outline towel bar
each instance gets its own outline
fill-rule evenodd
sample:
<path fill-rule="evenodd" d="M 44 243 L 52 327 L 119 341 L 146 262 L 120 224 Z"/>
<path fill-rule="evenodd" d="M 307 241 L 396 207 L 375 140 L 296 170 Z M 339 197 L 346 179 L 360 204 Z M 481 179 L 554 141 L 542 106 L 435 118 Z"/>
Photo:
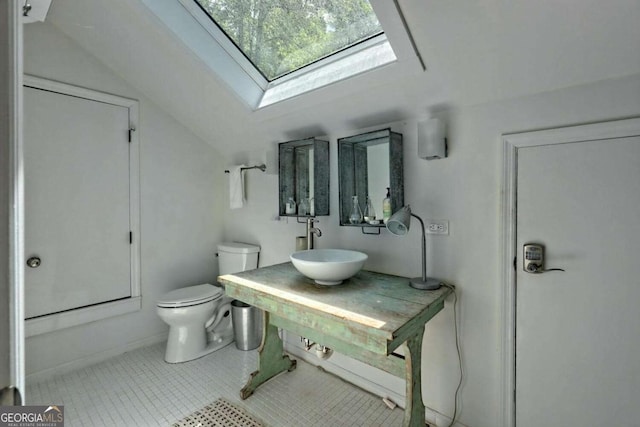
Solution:
<path fill-rule="evenodd" d="M 266 167 L 263 163 L 262 165 L 258 165 L 247 167 L 242 167 L 241 169 L 242 171 L 250 169 L 259 169 L 263 172 L 265 172 L 266 168 Z M 229 170 L 225 170 L 224 172 L 229 174 Z"/>

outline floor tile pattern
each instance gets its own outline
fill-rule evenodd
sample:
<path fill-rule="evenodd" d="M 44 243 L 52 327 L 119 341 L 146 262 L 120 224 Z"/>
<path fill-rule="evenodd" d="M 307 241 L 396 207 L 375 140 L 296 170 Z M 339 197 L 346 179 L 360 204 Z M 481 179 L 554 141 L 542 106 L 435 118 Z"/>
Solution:
<path fill-rule="evenodd" d="M 63 404 L 65 411 L 65 426 L 98 426 L 102 427 L 123 426 L 168 426 L 222 397 L 250 413 L 270 427 L 352 427 L 401 426 L 403 411 L 399 408 L 389 410 L 380 399 L 299 359 L 296 371 L 279 375 L 263 385 L 247 400 L 240 400 L 239 391 L 257 366 L 257 351 L 238 351 L 233 344 L 200 359 L 182 364 L 168 364 L 163 361 L 164 344 L 158 344 L 126 353 L 98 364 L 45 380 L 27 384 L 26 395 L 27 404 L 36 405 Z"/>

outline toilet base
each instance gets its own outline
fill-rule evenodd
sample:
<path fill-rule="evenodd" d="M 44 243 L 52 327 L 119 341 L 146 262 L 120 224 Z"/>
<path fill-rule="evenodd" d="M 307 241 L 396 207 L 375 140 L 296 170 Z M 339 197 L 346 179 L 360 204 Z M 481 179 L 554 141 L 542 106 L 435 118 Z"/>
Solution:
<path fill-rule="evenodd" d="M 158 314 L 170 326 L 164 360 L 171 364 L 187 362 L 202 357 L 227 345 L 234 341 L 233 327 L 231 317 L 230 299 L 224 296 L 218 300 L 184 308 L 158 308 Z"/>
<path fill-rule="evenodd" d="M 230 344 L 234 341 L 233 335 L 229 336 L 225 336 L 214 339 L 208 342 L 205 348 L 201 351 L 197 353 L 189 355 L 188 358 L 181 358 L 165 354 L 165 362 L 172 364 L 182 363 L 194 360 L 205 356 L 226 346 Z"/>

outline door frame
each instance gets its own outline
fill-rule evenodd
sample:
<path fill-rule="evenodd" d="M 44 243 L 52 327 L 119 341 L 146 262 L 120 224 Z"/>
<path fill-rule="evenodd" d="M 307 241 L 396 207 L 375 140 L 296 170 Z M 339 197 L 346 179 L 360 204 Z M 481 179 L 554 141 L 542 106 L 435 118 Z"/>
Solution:
<path fill-rule="evenodd" d="M 1 89 L 0 114 L 2 121 L 0 125 L 0 132 L 7 143 L 0 150 L 2 177 L 0 181 L 0 202 L 4 205 L 0 209 L 0 225 L 4 230 L 1 234 L 8 237 L 2 244 L 1 252 L 8 255 L 0 270 L 3 291 L 6 290 L 9 298 L 1 302 L 0 307 L 7 312 L 8 316 L 3 316 L 1 339 L 9 342 L 2 342 L 2 348 L 8 343 L 9 355 L 1 358 L 0 379 L 4 380 L 7 372 L 9 384 L 0 383 L 0 388 L 11 385 L 16 387 L 21 394 L 24 402 L 25 376 L 25 366 L 24 308 L 23 304 L 24 286 L 24 191 L 22 123 L 23 33 L 21 18 L 22 6 L 13 1 L 0 4 L 0 27 L 2 31 L 0 38 L 6 43 L 0 54 L 7 64 L 0 78 Z"/>
<path fill-rule="evenodd" d="M 515 399 L 516 375 L 515 369 L 516 341 L 516 269 L 518 264 L 514 260 L 518 257 L 517 239 L 517 168 L 518 152 L 520 148 L 628 137 L 640 135 L 640 117 L 581 125 L 503 135 L 503 168 L 501 230 L 502 234 L 501 248 L 501 342 L 501 382 L 500 405 L 502 427 L 516 427 L 515 415 L 516 405 Z"/>
<path fill-rule="evenodd" d="M 29 337 L 84 324 L 95 321 L 141 310 L 141 290 L 140 253 L 141 249 L 140 216 L 140 179 L 139 175 L 140 159 L 140 148 L 138 127 L 139 119 L 139 102 L 136 100 L 69 84 L 25 74 L 23 78 L 23 87 L 27 87 L 121 107 L 128 109 L 129 113 L 129 142 L 129 224 L 131 233 L 131 240 L 129 257 L 130 261 L 130 284 L 131 296 L 121 300 L 106 302 L 31 319 L 25 321 L 25 336 Z M 123 133 L 123 143 L 127 143 L 125 137 Z M 26 265 L 22 261 L 21 266 Z"/>

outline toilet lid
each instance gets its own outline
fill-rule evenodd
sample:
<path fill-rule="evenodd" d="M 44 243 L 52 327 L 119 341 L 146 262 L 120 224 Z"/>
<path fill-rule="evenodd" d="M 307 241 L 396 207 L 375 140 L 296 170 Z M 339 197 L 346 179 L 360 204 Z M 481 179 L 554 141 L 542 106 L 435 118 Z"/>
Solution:
<path fill-rule="evenodd" d="M 180 307 L 191 306 L 208 302 L 217 299 L 223 294 L 223 290 L 221 288 L 208 284 L 200 284 L 202 285 L 191 286 L 178 289 L 168 292 L 158 299 L 157 304 L 160 307 L 167 307 L 171 308 Z"/>

